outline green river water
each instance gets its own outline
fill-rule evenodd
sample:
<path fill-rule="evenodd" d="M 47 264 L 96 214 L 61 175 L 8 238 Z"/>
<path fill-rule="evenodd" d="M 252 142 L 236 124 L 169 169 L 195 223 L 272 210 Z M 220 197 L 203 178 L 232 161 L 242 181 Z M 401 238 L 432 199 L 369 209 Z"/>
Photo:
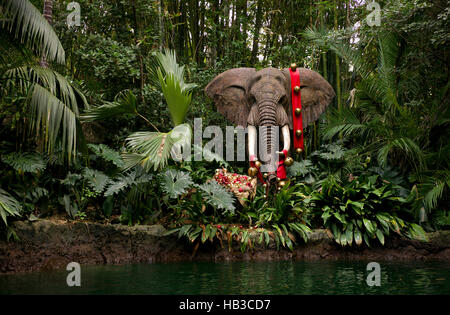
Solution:
<path fill-rule="evenodd" d="M 286 261 L 282 262 L 249 262 L 215 263 L 186 262 L 182 263 L 161 263 L 117 266 L 115 265 L 81 266 L 81 287 L 68 287 L 65 280 L 70 271 L 63 270 L 11 275 L 0 274 L 0 294 L 168 294 L 190 294 L 194 295 L 227 294 L 251 295 L 276 294 L 290 295 L 309 294 L 450 294 L 450 264 L 446 262 L 379 262 L 381 269 L 381 286 L 367 286 L 366 279 L 370 272 L 366 270 L 367 262 L 341 261 L 297 262 Z"/>

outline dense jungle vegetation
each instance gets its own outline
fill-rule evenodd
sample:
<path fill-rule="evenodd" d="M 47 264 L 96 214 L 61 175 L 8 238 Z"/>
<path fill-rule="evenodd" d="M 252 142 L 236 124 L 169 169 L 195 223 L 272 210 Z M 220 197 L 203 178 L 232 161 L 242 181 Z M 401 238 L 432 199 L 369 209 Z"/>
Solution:
<path fill-rule="evenodd" d="M 450 228 L 449 196 L 450 180 L 449 52 L 450 8 L 448 0 L 376 0 L 381 9 L 381 24 L 370 26 L 367 22 L 369 1 L 345 0 L 127 0 L 79 0 L 80 25 L 67 26 L 69 0 L 0 0 L 0 212 L 4 237 L 15 238 L 11 220 L 31 220 L 52 217 L 134 225 L 161 223 L 172 232 L 199 244 L 209 240 L 229 244 L 235 239 L 244 251 L 255 242 L 268 242 L 272 238 L 281 246 L 292 248 L 294 242 L 306 241 L 311 228 L 327 228 L 339 244 L 369 246 L 397 234 L 425 240 L 424 232 Z M 260 186 L 254 199 L 241 205 L 229 191 L 215 182 L 208 182 L 219 167 L 240 174 L 247 174 L 248 162 L 227 162 L 210 152 L 211 160 L 177 162 L 170 158 L 171 134 L 191 135 L 194 118 L 203 118 L 203 126 L 230 124 L 217 111 L 202 89 L 220 72 L 237 67 L 288 67 L 292 62 L 320 73 L 334 88 L 336 96 L 326 112 L 305 130 L 306 150 L 287 171 L 291 182 L 276 195 L 265 198 Z"/>

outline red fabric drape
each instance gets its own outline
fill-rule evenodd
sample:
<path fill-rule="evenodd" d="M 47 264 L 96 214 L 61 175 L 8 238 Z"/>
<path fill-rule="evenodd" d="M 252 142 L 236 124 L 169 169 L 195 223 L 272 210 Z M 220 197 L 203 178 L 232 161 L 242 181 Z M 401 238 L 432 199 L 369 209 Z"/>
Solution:
<path fill-rule="evenodd" d="M 297 94 L 294 90 L 296 86 L 300 87 L 300 79 L 299 70 L 297 69 L 294 71 L 290 68 L 291 84 L 292 110 L 293 120 L 294 144 L 294 150 L 300 148 L 304 151 L 303 130 L 302 117 L 302 113 L 297 116 L 295 112 L 296 108 L 302 109 L 301 98 L 301 91 L 299 90 Z M 297 137 L 296 132 L 297 130 L 301 130 L 301 135 Z"/>

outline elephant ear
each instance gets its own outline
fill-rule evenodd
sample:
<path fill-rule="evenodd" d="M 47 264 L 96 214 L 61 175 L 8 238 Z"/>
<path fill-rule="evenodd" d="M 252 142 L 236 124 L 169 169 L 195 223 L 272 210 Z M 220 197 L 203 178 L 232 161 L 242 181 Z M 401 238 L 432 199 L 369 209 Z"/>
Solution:
<path fill-rule="evenodd" d="M 245 127 L 247 126 L 247 120 L 250 110 L 250 106 L 247 97 L 247 89 L 251 78 L 256 72 L 254 68 L 234 68 L 226 71 L 217 76 L 206 86 L 205 91 L 208 97 L 212 99 L 217 107 L 219 113 L 220 113 L 233 123 Z"/>
<path fill-rule="evenodd" d="M 335 93 L 331 85 L 318 73 L 312 70 L 304 68 L 298 68 L 300 77 L 301 98 L 302 108 L 302 114 L 303 128 L 305 128 L 311 123 L 317 120 L 330 104 L 335 95 Z M 283 69 L 283 73 L 286 78 L 288 83 L 287 87 L 289 103 L 289 107 L 287 111 L 290 123 L 290 128 L 292 129 L 292 124 L 293 118 L 291 98 L 291 83 L 289 69 Z"/>

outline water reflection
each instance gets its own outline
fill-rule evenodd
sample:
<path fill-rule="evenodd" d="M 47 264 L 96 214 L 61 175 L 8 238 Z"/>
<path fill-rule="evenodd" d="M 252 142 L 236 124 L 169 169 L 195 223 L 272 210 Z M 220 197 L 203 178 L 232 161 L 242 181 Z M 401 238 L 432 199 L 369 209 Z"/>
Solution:
<path fill-rule="evenodd" d="M 266 294 L 450 294 L 450 264 L 437 262 L 391 263 L 381 263 L 381 287 L 370 287 L 365 283 L 369 271 L 366 270 L 367 262 L 318 261 L 320 262 L 250 262 L 228 263 L 166 263 L 142 265 L 110 266 L 82 266 L 82 284 L 81 288 L 67 287 L 66 282 L 67 271 L 42 272 L 24 275 L 0 275 L 0 294 L 139 294 L 253 294 L 257 295 Z"/>

